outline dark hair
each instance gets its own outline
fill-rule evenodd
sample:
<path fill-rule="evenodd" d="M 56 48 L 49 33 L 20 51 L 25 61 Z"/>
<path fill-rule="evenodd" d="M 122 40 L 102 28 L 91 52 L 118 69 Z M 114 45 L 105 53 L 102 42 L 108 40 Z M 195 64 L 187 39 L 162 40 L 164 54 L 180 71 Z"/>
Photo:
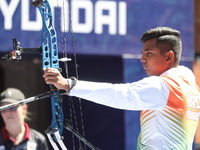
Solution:
<path fill-rule="evenodd" d="M 161 51 L 161 53 L 164 52 L 171 50 L 173 51 L 176 59 L 176 65 L 178 65 L 180 61 L 182 50 L 182 43 L 180 37 L 180 32 L 178 30 L 168 27 L 159 27 L 155 28 L 148 30 L 141 36 L 140 41 L 143 43 L 147 41 L 148 40 L 152 39 L 157 38 L 156 48 L 157 46 Z"/>

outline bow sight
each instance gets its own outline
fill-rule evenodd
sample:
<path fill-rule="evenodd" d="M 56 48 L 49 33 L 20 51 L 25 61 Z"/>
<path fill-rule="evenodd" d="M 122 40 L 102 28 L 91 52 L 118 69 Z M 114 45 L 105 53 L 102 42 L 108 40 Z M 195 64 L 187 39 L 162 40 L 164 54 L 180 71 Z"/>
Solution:
<path fill-rule="evenodd" d="M 37 48 L 23 48 L 19 46 L 20 44 L 21 43 L 16 40 L 18 39 L 13 39 L 13 51 L 10 52 L 2 57 L 2 59 L 11 60 L 17 60 L 17 61 L 21 59 L 22 57 L 22 53 L 25 52 L 40 52 L 40 53 L 42 52 L 42 48 L 41 47 Z"/>

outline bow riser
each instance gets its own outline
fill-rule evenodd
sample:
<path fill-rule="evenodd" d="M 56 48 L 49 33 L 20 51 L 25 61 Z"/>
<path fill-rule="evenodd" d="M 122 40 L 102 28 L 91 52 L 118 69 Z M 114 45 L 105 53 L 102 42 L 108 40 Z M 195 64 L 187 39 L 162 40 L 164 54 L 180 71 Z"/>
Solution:
<path fill-rule="evenodd" d="M 42 19 L 43 25 L 41 37 L 42 43 L 42 47 L 43 65 L 43 70 L 45 70 L 45 68 L 54 68 L 59 69 L 58 53 L 57 44 L 57 38 L 56 31 L 53 26 L 52 15 L 51 7 L 50 6 L 48 2 L 48 0 L 44 0 L 46 1 L 39 6 L 41 7 L 38 7 L 39 12 L 40 11 Z"/>
<path fill-rule="evenodd" d="M 42 43 L 41 41 L 42 49 L 42 70 L 44 70 L 47 68 L 52 68 L 59 69 L 58 49 L 57 48 L 57 39 L 56 32 L 53 26 L 52 12 L 48 0 L 44 0 L 46 1 L 36 1 L 32 2 L 32 5 L 36 6 L 40 12 L 42 18 L 43 26 L 41 36 Z M 64 126 L 64 118 L 63 111 L 61 107 L 61 97 L 58 90 L 52 85 L 50 85 L 50 89 L 53 94 L 51 97 L 52 115 L 52 120 L 51 125 L 46 131 L 46 133 L 54 149 L 59 149 L 56 144 L 57 142 L 62 149 L 67 149 L 64 145 L 60 136 L 62 134 Z"/>

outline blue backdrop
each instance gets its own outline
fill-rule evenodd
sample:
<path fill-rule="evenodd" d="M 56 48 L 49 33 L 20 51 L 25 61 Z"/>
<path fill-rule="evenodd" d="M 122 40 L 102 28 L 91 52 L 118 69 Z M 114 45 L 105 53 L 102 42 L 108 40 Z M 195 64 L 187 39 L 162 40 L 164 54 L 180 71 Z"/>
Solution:
<path fill-rule="evenodd" d="M 48 0 L 52 6 L 53 16 L 58 37 L 59 51 L 62 52 L 62 47 L 63 43 L 60 35 L 62 34 L 67 35 L 67 40 L 71 44 L 70 24 L 70 20 L 72 20 L 72 28 L 76 42 L 76 52 L 79 54 L 92 54 L 115 55 L 121 55 L 125 53 L 136 54 L 141 54 L 141 44 L 139 40 L 142 33 L 151 28 L 159 26 L 167 26 L 175 28 L 181 31 L 181 34 L 183 42 L 183 56 L 193 57 L 193 1 L 189 0 L 181 0 L 183 1 L 175 0 L 134 0 L 118 1 L 120 0 L 113 1 L 109 0 L 105 1 L 87 0 L 72 0 L 70 5 L 72 14 L 71 18 L 69 17 L 67 3 L 63 5 L 63 0 L 55 1 L 57 0 Z M 21 47 L 35 47 L 40 46 L 40 37 L 42 25 L 40 15 L 36 8 L 30 5 L 32 0 L 0 0 L 0 51 L 6 51 L 12 49 L 12 38 L 17 38 L 21 43 Z M 64 13 L 63 17 L 59 15 Z M 61 24 L 63 28 L 59 28 Z M 69 48 L 69 53 L 72 52 Z"/>

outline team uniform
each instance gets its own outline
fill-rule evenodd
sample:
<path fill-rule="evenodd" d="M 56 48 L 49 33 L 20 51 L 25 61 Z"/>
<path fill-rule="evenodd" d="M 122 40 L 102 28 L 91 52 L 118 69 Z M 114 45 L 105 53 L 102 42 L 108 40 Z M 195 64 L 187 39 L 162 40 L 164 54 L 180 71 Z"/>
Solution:
<path fill-rule="evenodd" d="M 151 76 L 143 79 L 136 82 L 124 84 L 116 84 L 102 83 L 79 81 L 77 83 L 71 90 L 69 95 L 83 98 L 94 102 L 100 104 L 108 106 L 115 108 L 129 110 L 142 110 L 140 116 L 141 130 L 140 134 L 138 138 L 138 150 L 192 150 L 192 145 L 194 137 L 198 123 L 200 111 L 200 98 L 199 89 L 196 84 L 194 75 L 191 70 L 183 66 L 178 66 L 180 67 L 170 69 L 166 71 L 159 76 Z M 69 80 L 70 84 L 73 81 Z"/>
<path fill-rule="evenodd" d="M 42 134 L 37 131 L 33 129 L 29 128 L 28 124 L 25 124 L 26 131 L 23 140 L 17 145 L 15 145 L 15 140 L 10 137 L 9 137 L 8 133 L 5 128 L 5 126 L 1 129 L 0 140 L 0 150 L 48 150 L 47 142 L 46 142 L 45 138 Z"/>

